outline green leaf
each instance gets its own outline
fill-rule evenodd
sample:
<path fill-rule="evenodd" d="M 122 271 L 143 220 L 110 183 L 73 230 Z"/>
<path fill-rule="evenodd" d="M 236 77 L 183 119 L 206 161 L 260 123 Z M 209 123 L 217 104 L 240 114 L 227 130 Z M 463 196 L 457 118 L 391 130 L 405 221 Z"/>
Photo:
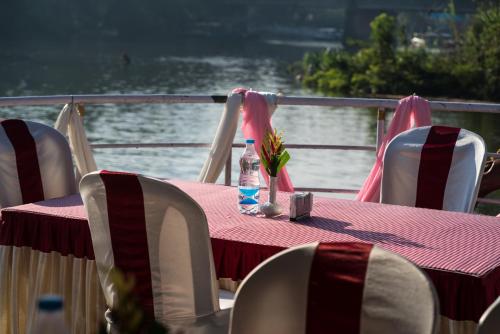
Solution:
<path fill-rule="evenodd" d="M 283 168 L 285 164 L 289 161 L 290 157 L 289 153 L 285 150 L 281 153 L 279 160 L 279 164 L 277 168 L 277 173 Z"/>
<path fill-rule="evenodd" d="M 278 167 L 280 163 L 279 157 L 275 155 L 274 154 L 271 158 L 271 162 L 269 167 L 270 173 L 268 173 L 272 176 L 277 176 L 278 171 L 279 171 Z"/>

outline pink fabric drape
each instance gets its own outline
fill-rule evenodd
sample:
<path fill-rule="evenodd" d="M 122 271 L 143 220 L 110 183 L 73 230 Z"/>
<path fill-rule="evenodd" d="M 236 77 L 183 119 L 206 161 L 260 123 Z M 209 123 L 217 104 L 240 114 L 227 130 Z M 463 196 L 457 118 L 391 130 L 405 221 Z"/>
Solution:
<path fill-rule="evenodd" d="M 430 106 L 428 101 L 415 95 L 412 95 L 400 100 L 391 123 L 385 136 L 377 153 L 376 161 L 370 173 L 356 197 L 356 200 L 367 202 L 380 202 L 380 193 L 382 174 L 383 159 L 385 151 L 387 145 L 396 135 L 413 127 L 418 127 L 431 125 L 431 119 Z"/>
<path fill-rule="evenodd" d="M 257 92 L 239 88 L 232 91 L 236 93 L 244 94 L 242 129 L 245 138 L 250 138 L 255 140 L 255 147 L 260 157 L 260 151 L 264 136 L 268 131 L 272 131 L 271 117 L 266 99 Z M 285 167 L 283 167 L 278 175 L 278 189 L 281 191 L 294 192 L 293 186 Z M 268 186 L 269 184 L 269 177 L 262 164 L 261 163 L 260 170 Z"/>

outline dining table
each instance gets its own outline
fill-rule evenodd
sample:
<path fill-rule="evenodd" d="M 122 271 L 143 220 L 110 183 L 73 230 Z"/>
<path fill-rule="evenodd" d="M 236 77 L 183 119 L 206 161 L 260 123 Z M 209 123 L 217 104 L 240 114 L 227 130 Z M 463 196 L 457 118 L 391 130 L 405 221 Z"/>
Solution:
<path fill-rule="evenodd" d="M 311 217 L 291 222 L 289 218 L 290 193 L 278 192 L 277 199 L 284 209 L 281 215 L 271 218 L 260 215 L 242 215 L 237 208 L 237 187 L 177 180 L 167 180 L 191 196 L 203 209 L 207 218 L 216 272 L 220 287 L 235 291 L 242 280 L 263 261 L 286 248 L 312 242 L 364 242 L 374 244 L 405 257 L 423 270 L 433 283 L 439 299 L 440 313 L 439 333 L 474 333 L 481 315 L 500 294 L 500 218 L 478 214 L 460 213 L 315 196 Z M 65 315 L 72 333 L 95 333 L 105 311 L 105 304 L 99 281 L 87 217 L 80 195 L 74 195 L 1 209 L 0 235 L 0 333 L 24 333 L 30 329 L 36 314 L 36 300 L 41 294 L 62 294 L 65 304 Z M 261 190 L 261 198 L 266 198 L 267 191 Z"/>

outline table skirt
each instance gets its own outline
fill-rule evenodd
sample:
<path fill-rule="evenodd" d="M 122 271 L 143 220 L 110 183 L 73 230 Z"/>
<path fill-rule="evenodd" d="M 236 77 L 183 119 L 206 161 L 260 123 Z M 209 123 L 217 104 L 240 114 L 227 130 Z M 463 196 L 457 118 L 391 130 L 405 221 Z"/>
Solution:
<path fill-rule="evenodd" d="M 36 320 L 36 305 L 33 301 L 43 294 L 57 294 L 63 296 L 64 300 L 66 321 L 72 334 L 87 334 L 96 333 L 100 322 L 104 322 L 105 303 L 98 277 L 95 261 L 84 258 L 76 258 L 71 255 L 63 256 L 56 252 L 46 253 L 26 247 L 0 246 L 0 265 L 3 269 L 0 274 L 0 333 L 16 334 L 21 333 L 27 333 Z M 477 325 L 474 321 L 456 321 L 441 315 L 440 334 L 471 334 L 475 333 Z M 219 287 L 234 292 L 242 281 L 234 278 L 219 278 Z M 219 268 L 218 273 L 225 271 Z"/>
<path fill-rule="evenodd" d="M 0 246 L 0 265 L 2 269 L 0 273 L 0 333 L 27 333 L 35 322 L 37 316 L 36 301 L 40 295 L 53 294 L 61 295 L 64 299 L 64 308 L 66 321 L 72 334 L 81 333 L 89 334 L 97 332 L 99 324 L 104 318 L 105 303 L 98 277 L 95 261 L 84 258 L 77 258 L 71 255 L 64 256 L 56 252 L 45 253 L 28 247 Z"/>

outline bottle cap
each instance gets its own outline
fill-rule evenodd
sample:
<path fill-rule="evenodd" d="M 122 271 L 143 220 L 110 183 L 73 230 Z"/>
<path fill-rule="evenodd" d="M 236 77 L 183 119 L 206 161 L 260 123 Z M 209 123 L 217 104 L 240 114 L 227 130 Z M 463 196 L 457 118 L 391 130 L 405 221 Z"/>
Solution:
<path fill-rule="evenodd" d="M 63 302 L 62 297 L 61 297 L 57 295 L 43 295 L 45 296 L 41 296 L 38 300 L 38 308 L 39 310 L 48 311 L 54 311 L 61 310 L 63 306 Z"/>
<path fill-rule="evenodd" d="M 248 144 L 254 144 L 255 142 L 255 140 L 253 139 L 246 139 L 245 143 L 246 142 Z"/>

